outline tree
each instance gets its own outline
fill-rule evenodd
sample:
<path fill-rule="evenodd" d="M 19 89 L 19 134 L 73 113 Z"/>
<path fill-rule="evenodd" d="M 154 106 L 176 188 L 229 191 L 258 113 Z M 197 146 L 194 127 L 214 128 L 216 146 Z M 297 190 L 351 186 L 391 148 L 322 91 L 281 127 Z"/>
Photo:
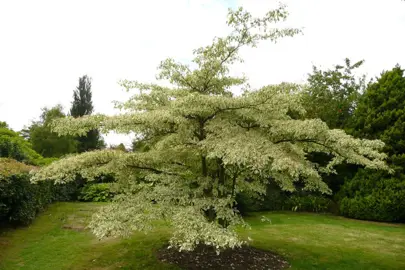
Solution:
<path fill-rule="evenodd" d="M 32 149 L 32 145 L 28 142 L 16 132 L 10 129 L 5 125 L 2 126 L 4 127 L 0 127 L 0 158 L 10 158 L 27 164 L 36 165 L 40 165 L 43 159 L 36 151 Z"/>
<path fill-rule="evenodd" d="M 361 66 L 364 62 L 363 60 L 352 64 L 351 60 L 346 57 L 344 65 L 335 65 L 333 69 L 322 70 L 313 65 L 313 70 L 308 79 L 308 85 L 303 92 L 304 96 L 304 105 L 307 112 L 306 117 L 311 118 L 319 118 L 325 122 L 331 128 L 345 129 L 348 125 L 356 107 L 357 102 L 366 85 L 364 76 L 357 77 L 353 72 Z"/>
<path fill-rule="evenodd" d="M 360 99 L 354 115 L 353 133 L 359 137 L 382 140 L 385 144 L 383 151 L 387 152 L 388 157 L 387 161 L 390 166 L 395 169 L 395 175 L 388 175 L 383 172 L 377 173 L 367 170 L 359 170 L 356 174 L 354 178 L 346 181 L 338 195 L 341 200 L 340 210 L 343 215 L 356 218 L 383 221 L 405 221 L 405 212 L 403 205 L 405 190 L 405 108 L 405 81 L 404 70 L 398 65 L 389 71 L 384 71 L 376 81 L 369 84 L 364 94 Z"/>
<path fill-rule="evenodd" d="M 7 123 L 3 121 L 0 121 L 0 128 L 9 128 L 9 127 Z"/>
<path fill-rule="evenodd" d="M 336 65 L 331 69 L 323 70 L 315 66 L 309 75 L 307 84 L 303 92 L 303 104 L 306 111 L 305 117 L 314 119 L 318 118 L 325 122 L 329 128 L 350 130 L 353 114 L 357 105 L 358 101 L 366 86 L 365 81 L 365 76 L 356 76 L 355 71 L 362 66 L 364 62 L 363 60 L 352 63 L 351 59 L 345 58 L 343 65 Z M 338 174 L 322 175 L 323 179 L 334 192 L 338 192 L 345 178 L 352 178 L 358 169 L 358 166 L 349 164 L 342 164 L 336 167 Z M 311 161 L 324 165 L 329 162 L 332 156 L 324 153 L 311 153 L 309 157 Z"/>
<path fill-rule="evenodd" d="M 64 136 L 60 136 L 56 133 L 51 131 L 50 123 L 55 119 L 67 117 L 63 112 L 63 109 L 61 105 L 58 105 L 50 109 L 46 108 L 43 108 L 41 113 L 40 120 L 32 123 L 32 124 L 28 129 L 28 136 L 34 150 L 41 154 L 42 156 L 47 157 L 55 157 L 57 158 L 68 154 L 77 152 L 77 143 L 73 136 L 66 135 Z"/>
<path fill-rule="evenodd" d="M 361 164 L 371 169 L 388 169 L 383 160 L 385 155 L 378 151 L 383 147 L 383 142 L 356 139 L 339 130 L 329 130 L 326 124 L 319 119 L 303 120 L 291 119 L 290 112 L 304 114 L 298 87 L 292 84 L 271 85 L 254 91 L 247 89 L 241 97 L 233 95 L 230 88 L 246 85 L 246 78 L 229 76 L 229 70 L 232 64 L 241 60 L 239 50 L 243 47 L 255 47 L 261 39 L 275 41 L 282 37 L 297 35 L 301 30 L 290 28 L 271 28 L 271 24 L 285 20 L 287 16 L 285 6 L 268 12 L 264 18 L 255 18 L 241 8 L 229 12 L 228 24 L 233 30 L 229 36 L 214 39 L 212 44 L 194 51 L 193 67 L 168 59 L 161 63 L 159 78 L 166 79 L 171 83 L 171 87 L 154 84 L 145 84 L 134 81 L 123 81 L 122 86 L 140 90 L 129 101 L 120 105 L 129 111 L 121 115 L 109 116 L 99 114 L 75 119 L 71 118 L 61 119 L 53 123 L 54 130 L 61 134 L 84 134 L 89 130 L 100 127 L 103 132 L 111 130 L 122 133 L 135 132 L 152 146 L 148 151 L 127 152 L 108 150 L 88 152 L 55 162 L 35 175 L 34 181 L 48 178 L 57 182 L 72 181 L 77 173 L 84 174 L 90 179 L 106 172 L 113 172 L 119 184 L 126 187 L 114 202 L 95 214 L 89 226 L 98 237 L 128 235 L 133 231 L 150 229 L 154 220 L 166 219 L 174 228 L 170 244 L 181 250 L 191 250 L 199 243 L 215 246 L 217 250 L 239 246 L 244 243 L 235 232 L 235 226 L 246 225 L 235 208 L 235 195 L 244 190 L 249 190 L 252 196 L 263 196 L 268 182 L 273 181 L 286 190 L 294 190 L 294 183 L 301 181 L 307 190 L 318 190 L 325 193 L 331 192 L 322 181 L 318 171 L 333 171 L 334 166 L 344 161 Z M 306 154 L 315 151 L 331 153 L 335 158 L 325 166 L 319 167 L 307 160 Z"/>
<path fill-rule="evenodd" d="M 390 156 L 390 161 L 403 167 L 405 159 L 405 81 L 404 70 L 398 65 L 391 70 L 383 72 L 376 82 L 370 84 L 361 99 L 355 114 L 354 134 L 359 137 L 382 140 L 386 144 L 384 151 Z"/>
<path fill-rule="evenodd" d="M 73 99 L 72 106 L 70 110 L 70 115 L 75 118 L 80 117 L 87 115 L 91 115 L 93 112 L 92 96 L 91 85 L 91 78 L 86 75 L 79 78 L 79 84 L 73 93 Z M 88 131 L 86 135 L 77 137 L 78 142 L 78 149 L 79 153 L 91 150 L 99 149 L 105 147 L 104 141 L 101 139 L 98 129 Z"/>
<path fill-rule="evenodd" d="M 30 139 L 30 128 L 26 126 L 23 126 L 25 127 L 18 132 L 24 139 L 29 141 Z"/>

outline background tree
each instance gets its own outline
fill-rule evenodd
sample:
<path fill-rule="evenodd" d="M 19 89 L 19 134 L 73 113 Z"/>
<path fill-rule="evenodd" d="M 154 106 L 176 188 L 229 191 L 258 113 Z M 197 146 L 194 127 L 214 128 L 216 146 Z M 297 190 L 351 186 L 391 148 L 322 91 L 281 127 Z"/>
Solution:
<path fill-rule="evenodd" d="M 398 65 L 391 70 L 383 72 L 376 82 L 370 84 L 360 101 L 355 114 L 354 135 L 371 139 L 380 139 L 386 143 L 385 150 L 389 155 L 391 161 L 403 167 L 405 159 L 405 83 L 404 70 Z"/>
<path fill-rule="evenodd" d="M 42 113 L 39 121 L 33 122 L 31 126 L 28 128 L 29 140 L 31 142 L 33 149 L 45 157 L 54 157 L 58 158 L 67 154 L 73 153 L 77 153 L 77 142 L 73 136 L 60 136 L 56 133 L 51 131 L 50 123 L 55 119 L 67 117 L 63 112 L 63 109 L 61 105 L 57 105 L 50 109 L 46 108 L 42 108 Z"/>
<path fill-rule="evenodd" d="M 308 77 L 308 84 L 303 93 L 304 98 L 303 103 L 307 112 L 305 116 L 309 118 L 318 118 L 324 121 L 331 128 L 346 129 L 356 107 L 357 102 L 360 96 L 363 92 L 365 88 L 365 76 L 356 76 L 355 72 L 364 62 L 363 60 L 356 62 L 353 65 L 350 59 L 346 58 L 343 65 L 335 65 L 333 69 L 322 70 L 313 65 L 313 71 Z"/>
<path fill-rule="evenodd" d="M 152 145 L 149 151 L 129 152 L 106 150 L 88 152 L 55 162 L 35 175 L 33 180 L 50 179 L 57 181 L 72 181 L 78 173 L 86 175 L 87 180 L 107 172 L 115 173 L 119 185 L 126 187 L 113 203 L 105 207 L 94 216 L 90 226 L 98 237 L 128 235 L 133 231 L 150 229 L 154 221 L 164 219 L 173 225 L 173 233 L 170 245 L 184 251 L 192 249 L 199 243 L 213 246 L 219 249 L 239 246 L 244 243 L 235 232 L 236 225 L 244 225 L 243 219 L 234 208 L 236 195 L 243 190 L 248 190 L 252 196 L 262 197 L 270 180 L 276 183 L 284 190 L 294 191 L 296 182 L 302 182 L 307 190 L 317 190 L 324 193 L 331 192 L 321 178 L 319 172 L 333 172 L 333 167 L 345 161 L 362 165 L 372 169 L 388 169 L 383 160 L 386 156 L 378 151 L 383 147 L 382 141 L 360 140 L 352 137 L 339 130 L 330 130 L 326 124 L 319 119 L 301 120 L 293 119 L 289 113 L 293 112 L 300 115 L 304 113 L 298 87 L 291 84 L 284 84 L 264 87 L 255 91 L 247 91 L 241 96 L 233 96 L 231 87 L 246 85 L 246 78 L 229 76 L 230 65 L 241 60 L 239 53 L 241 46 L 254 47 L 262 40 L 274 41 L 286 36 L 293 36 L 301 31 L 293 28 L 272 28 L 271 24 L 287 19 L 285 6 L 269 12 L 262 18 L 255 18 L 242 9 L 229 12 L 228 24 L 233 30 L 229 36 L 214 39 L 212 44 L 194 51 L 194 68 L 170 59 L 162 61 L 158 78 L 169 80 L 171 87 L 128 81 L 122 81 L 123 87 L 141 90 L 127 102 L 121 104 L 128 112 L 117 116 L 94 115 L 75 119 L 69 118 L 53 122 L 54 130 L 61 134 L 83 134 L 98 127 L 104 132 L 111 130 L 123 133 L 135 132 Z M 325 166 L 318 166 L 307 160 L 307 154 L 313 152 L 327 152 L 335 157 Z"/>
<path fill-rule="evenodd" d="M 24 126 L 23 129 L 22 129 L 18 132 L 24 139 L 29 141 L 30 139 L 30 128 L 26 126 Z"/>
<path fill-rule="evenodd" d="M 308 80 L 303 92 L 303 104 L 306 111 L 305 118 L 318 118 L 325 122 L 329 128 L 335 128 L 350 131 L 353 115 L 360 97 L 366 87 L 365 76 L 356 74 L 357 69 L 363 65 L 363 60 L 353 63 L 347 57 L 342 65 L 336 65 L 331 69 L 322 69 L 313 65 L 312 73 L 308 74 Z M 337 174 L 322 175 L 324 180 L 334 193 L 339 191 L 344 182 L 345 178 L 353 178 L 359 166 L 344 163 L 336 167 Z M 329 154 L 321 153 L 311 153 L 310 158 L 313 162 L 324 165 L 332 158 Z"/>
<path fill-rule="evenodd" d="M 383 172 L 376 173 L 368 170 L 360 170 L 353 179 L 347 181 L 338 195 L 341 201 L 340 210 L 342 214 L 350 217 L 383 221 L 405 221 L 405 176 L 404 172 L 405 166 L 405 83 L 404 70 L 398 65 L 391 70 L 383 72 L 375 82 L 369 84 L 364 94 L 359 101 L 354 117 L 353 133 L 357 136 L 372 139 L 379 139 L 385 142 L 384 150 L 388 155 L 388 164 L 395 169 L 395 175 L 388 175 Z"/>
<path fill-rule="evenodd" d="M 0 129 L 0 158 L 10 158 L 22 162 L 33 165 L 41 165 L 43 158 L 36 151 L 32 149 L 32 145 L 28 142 L 16 132 L 10 129 L 4 124 Z"/>
<path fill-rule="evenodd" d="M 0 128 L 8 128 L 8 124 L 6 122 L 2 121 L 0 121 Z"/>
<path fill-rule="evenodd" d="M 70 111 L 70 115 L 75 118 L 80 117 L 87 115 L 91 115 L 93 112 L 92 96 L 91 83 L 91 78 L 86 75 L 79 78 L 79 84 L 73 93 L 73 100 L 72 105 Z M 91 150 L 100 149 L 106 146 L 100 134 L 96 128 L 95 130 L 89 130 L 85 136 L 81 136 L 76 138 L 78 142 L 78 151 L 79 153 Z"/>

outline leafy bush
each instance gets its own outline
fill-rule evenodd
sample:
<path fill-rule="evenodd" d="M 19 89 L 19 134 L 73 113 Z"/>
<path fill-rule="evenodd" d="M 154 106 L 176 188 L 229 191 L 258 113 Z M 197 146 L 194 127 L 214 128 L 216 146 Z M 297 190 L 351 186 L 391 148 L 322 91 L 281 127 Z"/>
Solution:
<path fill-rule="evenodd" d="M 114 193 L 111 190 L 111 184 L 109 183 L 97 183 L 95 184 L 88 184 L 83 187 L 80 194 L 79 199 L 80 200 L 84 201 L 103 202 L 112 201 L 110 200 L 114 197 Z"/>
<path fill-rule="evenodd" d="M 54 192 L 53 197 L 54 201 L 75 201 L 79 199 L 81 188 L 82 188 L 84 184 L 84 180 L 82 179 L 78 179 L 75 181 L 70 182 L 63 184 L 54 184 L 53 187 Z"/>
<path fill-rule="evenodd" d="M 390 178 L 381 173 L 373 173 L 366 170 L 360 170 L 353 179 L 346 182 L 337 196 L 340 200 L 339 207 L 340 214 L 347 217 L 365 220 L 392 222 L 405 222 L 405 181 L 403 176 L 399 175 Z"/>
<path fill-rule="evenodd" d="M 387 189 L 364 197 L 344 198 L 340 203 L 340 213 L 344 216 L 358 219 L 391 222 L 405 222 L 405 189 L 399 191 L 395 191 L 391 189 Z"/>
<path fill-rule="evenodd" d="M 42 211 L 49 204 L 55 201 L 69 201 L 73 199 L 76 192 L 77 188 L 71 184 L 63 185 L 56 185 L 50 181 L 42 181 L 36 184 L 32 184 L 28 174 L 11 175 L 5 179 L 0 180 L 0 223 L 8 223 L 26 225 L 32 222 L 35 218 L 38 212 Z"/>
<path fill-rule="evenodd" d="M 39 211 L 43 210 L 45 206 L 53 201 L 53 184 L 48 181 L 44 181 L 41 183 L 31 185 L 28 174 L 19 174 L 17 175 L 12 175 L 6 178 L 3 178 L 0 182 L 0 222 L 7 222 L 15 224 L 29 224 L 36 216 Z"/>
<path fill-rule="evenodd" d="M 14 160 L 4 158 L 0 160 L 0 223 L 6 223 L 26 225 L 30 223 L 36 217 L 37 213 L 41 211 L 50 203 L 57 200 L 61 200 L 65 201 L 74 199 L 74 196 L 78 189 L 77 183 L 73 182 L 65 185 L 56 185 L 50 181 L 42 181 L 34 185 L 30 181 L 29 171 L 37 168 Z"/>
<path fill-rule="evenodd" d="M 236 207 L 241 214 L 244 215 L 250 212 L 269 211 L 286 210 L 285 203 L 288 198 L 288 193 L 284 192 L 274 183 L 270 183 L 267 187 L 266 195 L 260 199 L 254 198 L 249 194 L 245 192 L 238 193 L 236 197 L 236 201 L 237 203 Z"/>
<path fill-rule="evenodd" d="M 287 207 L 291 207 L 291 210 L 296 211 L 317 212 L 317 213 L 322 212 L 333 212 L 334 206 L 334 204 L 332 200 L 328 198 L 318 195 L 309 194 L 307 195 L 293 195 L 286 200 L 286 205 Z"/>
<path fill-rule="evenodd" d="M 38 165 L 45 162 L 42 156 L 33 150 L 31 144 L 16 132 L 6 127 L 0 127 L 0 158 L 10 158 L 27 164 Z"/>

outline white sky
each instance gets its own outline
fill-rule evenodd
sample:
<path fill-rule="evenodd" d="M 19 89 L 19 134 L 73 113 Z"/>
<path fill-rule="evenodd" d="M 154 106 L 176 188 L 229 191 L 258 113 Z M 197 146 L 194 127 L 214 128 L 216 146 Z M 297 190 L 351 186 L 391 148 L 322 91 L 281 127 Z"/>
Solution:
<path fill-rule="evenodd" d="M 68 111 L 72 98 L 72 92 L 78 83 L 78 78 L 86 73 L 93 78 L 93 100 L 95 111 L 109 114 L 118 113 L 113 109 L 112 100 L 123 100 L 127 95 L 117 84 L 118 79 L 134 79 L 146 82 L 153 81 L 160 61 L 168 57 L 187 62 L 192 56 L 192 49 L 209 44 L 213 37 L 227 33 L 225 22 L 228 7 L 242 6 L 256 15 L 262 14 L 278 2 L 271 0 L 124 0 L 108 1 L 97 0 L 43 1 L 0 0 L 0 121 L 6 121 L 15 130 L 19 130 L 39 116 L 41 107 L 62 104 Z M 243 50 L 244 64 L 235 68 L 235 72 L 244 72 L 248 77 L 253 88 L 284 81 L 299 82 L 305 79 L 313 64 L 325 67 L 341 63 L 346 56 L 354 61 L 366 59 L 363 72 L 373 77 L 399 63 L 405 68 L 405 2 L 398 0 L 285 0 L 290 14 L 288 25 L 304 28 L 304 35 L 286 39 L 275 44 L 263 43 L 256 49 Z M 128 142 L 128 137 L 111 135 L 106 138 L 108 143 Z"/>

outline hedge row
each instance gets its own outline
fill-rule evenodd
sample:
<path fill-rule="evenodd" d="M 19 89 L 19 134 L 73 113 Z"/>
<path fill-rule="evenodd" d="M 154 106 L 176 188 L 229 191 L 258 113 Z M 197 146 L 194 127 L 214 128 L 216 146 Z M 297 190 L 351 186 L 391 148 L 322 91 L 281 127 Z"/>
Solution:
<path fill-rule="evenodd" d="M 78 187 L 79 183 L 73 182 L 66 185 L 56 185 L 52 182 L 48 181 L 43 181 L 33 185 L 30 181 L 29 171 L 36 168 L 10 159 L 0 159 L 0 223 L 5 224 L 26 225 L 33 221 L 37 214 L 45 208 L 49 204 L 54 201 L 66 201 L 76 199 L 78 195 Z"/>
<path fill-rule="evenodd" d="M 390 176 L 381 172 L 371 173 L 366 170 L 360 170 L 353 179 L 347 180 L 340 191 L 336 196 L 340 203 L 339 208 L 339 213 L 344 216 L 351 218 L 366 220 L 390 222 L 405 222 L 405 177 L 401 175 Z"/>
<path fill-rule="evenodd" d="M 319 194 L 313 194 L 302 191 L 291 193 L 282 191 L 275 185 L 269 185 L 266 195 L 263 200 L 253 199 L 250 195 L 243 193 L 237 195 L 237 208 L 243 214 L 259 211 L 278 211 L 282 210 L 289 211 L 326 212 L 340 215 L 351 218 L 364 220 L 388 222 L 405 222 L 405 176 L 401 175 L 388 175 L 383 172 L 372 172 L 361 169 L 352 179 L 346 179 L 345 183 L 340 187 L 340 191 L 333 197 L 329 197 Z"/>

